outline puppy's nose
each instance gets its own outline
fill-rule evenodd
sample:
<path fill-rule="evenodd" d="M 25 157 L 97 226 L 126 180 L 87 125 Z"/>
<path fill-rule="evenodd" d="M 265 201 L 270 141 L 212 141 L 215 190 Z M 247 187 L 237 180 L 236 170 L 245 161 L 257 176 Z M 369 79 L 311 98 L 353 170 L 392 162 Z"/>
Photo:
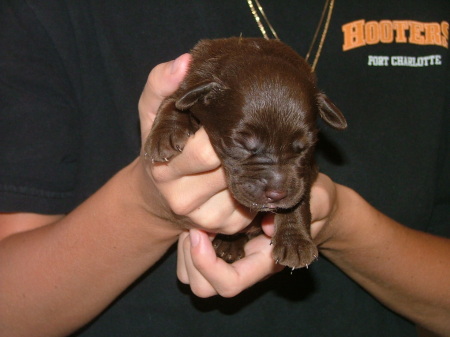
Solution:
<path fill-rule="evenodd" d="M 283 190 L 270 189 L 266 191 L 265 190 L 265 195 L 268 200 L 268 202 L 275 202 L 279 201 L 283 199 L 287 196 L 287 192 Z"/>

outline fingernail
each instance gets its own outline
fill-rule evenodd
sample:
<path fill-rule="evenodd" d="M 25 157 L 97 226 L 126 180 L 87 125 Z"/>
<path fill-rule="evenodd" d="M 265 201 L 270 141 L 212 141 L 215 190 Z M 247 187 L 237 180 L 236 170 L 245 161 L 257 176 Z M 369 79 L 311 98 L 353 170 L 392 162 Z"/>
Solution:
<path fill-rule="evenodd" d="M 200 234 L 197 230 L 193 229 L 190 230 L 190 236 L 189 234 L 191 246 L 194 247 L 198 246 L 198 245 L 200 241 Z"/>

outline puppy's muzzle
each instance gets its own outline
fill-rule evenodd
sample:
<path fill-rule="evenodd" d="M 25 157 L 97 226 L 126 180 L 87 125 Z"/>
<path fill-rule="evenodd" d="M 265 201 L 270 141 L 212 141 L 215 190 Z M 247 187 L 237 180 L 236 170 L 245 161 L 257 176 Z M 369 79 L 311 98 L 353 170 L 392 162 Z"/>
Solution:
<path fill-rule="evenodd" d="M 241 195 L 244 196 L 255 205 L 258 205 L 258 208 L 263 208 L 274 209 L 279 208 L 283 200 L 289 197 L 288 188 L 286 181 L 285 175 L 279 172 L 269 172 L 265 174 L 263 178 L 247 178 L 245 183 L 241 184 L 242 191 Z"/>

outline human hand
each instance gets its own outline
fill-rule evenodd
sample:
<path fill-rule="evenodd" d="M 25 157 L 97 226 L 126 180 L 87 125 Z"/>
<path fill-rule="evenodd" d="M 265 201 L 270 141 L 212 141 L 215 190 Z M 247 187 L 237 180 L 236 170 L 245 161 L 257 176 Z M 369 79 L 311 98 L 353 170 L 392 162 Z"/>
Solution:
<path fill-rule="evenodd" d="M 178 243 L 177 272 L 177 276 L 182 283 L 189 284 L 193 293 L 200 297 L 210 297 L 215 295 L 219 295 L 223 297 L 232 297 L 238 294 L 247 288 L 277 272 L 282 270 L 284 266 L 276 264 L 272 257 L 272 247 L 270 244 L 271 238 L 263 234 L 259 235 L 248 242 L 245 246 L 245 257 L 231 264 L 229 264 L 222 259 L 217 257 L 211 242 L 214 236 L 203 231 L 195 229 L 191 229 L 190 231 L 186 231 L 180 235 Z"/>
<path fill-rule="evenodd" d="M 255 214 L 237 203 L 228 191 L 223 170 L 221 164 L 210 143 L 206 132 L 202 128 L 190 137 L 182 153 L 167 163 L 153 163 L 142 155 L 140 159 L 155 188 L 150 187 L 146 189 L 157 191 L 150 192 L 146 199 L 152 213 L 180 228 L 198 227 L 211 232 L 234 233 L 246 227 L 251 221 Z M 155 117 L 162 100 L 174 92 L 186 74 L 191 58 L 189 54 L 185 54 L 173 61 L 158 65 L 151 72 L 140 99 L 139 108 L 141 124 L 142 144 L 144 144 L 152 126 Z"/>
<path fill-rule="evenodd" d="M 180 281 L 189 285 L 194 293 L 200 297 L 210 297 L 218 294 L 224 297 L 233 297 L 252 285 L 285 268 L 276 264 L 272 256 L 272 248 L 270 242 L 275 230 L 273 214 L 269 214 L 263 219 L 262 228 L 264 233 L 248 242 L 245 248 L 246 257 L 230 264 L 217 257 L 211 242 L 212 236 L 204 232 L 196 230 L 187 231 L 180 235 L 178 246 L 178 255 L 177 274 Z M 316 243 L 320 247 L 332 235 L 328 225 L 336 207 L 336 190 L 334 182 L 324 174 L 319 174 L 311 192 L 311 206 L 312 218 L 311 233 Z"/>

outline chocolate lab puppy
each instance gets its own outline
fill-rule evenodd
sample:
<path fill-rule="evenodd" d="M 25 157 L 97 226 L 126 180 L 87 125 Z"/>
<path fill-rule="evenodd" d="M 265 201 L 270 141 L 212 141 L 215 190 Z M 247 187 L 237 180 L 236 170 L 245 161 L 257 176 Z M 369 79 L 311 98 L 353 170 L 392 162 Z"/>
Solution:
<path fill-rule="evenodd" d="M 166 162 L 181 152 L 188 138 L 203 125 L 212 145 L 223 165 L 230 190 L 239 203 L 258 212 L 274 212 L 276 229 L 272 239 L 274 259 L 280 264 L 295 268 L 307 266 L 318 257 L 318 251 L 310 235 L 311 217 L 309 203 L 311 186 L 318 174 L 313 158 L 314 147 L 317 140 L 316 120 L 318 116 L 334 128 L 343 129 L 347 126 L 345 118 L 335 105 L 316 86 L 316 79 L 309 65 L 293 49 L 278 41 L 259 38 L 230 38 L 200 41 L 192 50 L 193 59 L 186 77 L 176 92 L 163 101 L 155 120 L 152 131 L 145 144 L 146 157 L 155 162 Z M 224 236 L 216 238 L 215 245 L 218 254 L 230 263 L 243 256 L 243 245 L 246 240 L 228 241 L 229 237 Z"/>

